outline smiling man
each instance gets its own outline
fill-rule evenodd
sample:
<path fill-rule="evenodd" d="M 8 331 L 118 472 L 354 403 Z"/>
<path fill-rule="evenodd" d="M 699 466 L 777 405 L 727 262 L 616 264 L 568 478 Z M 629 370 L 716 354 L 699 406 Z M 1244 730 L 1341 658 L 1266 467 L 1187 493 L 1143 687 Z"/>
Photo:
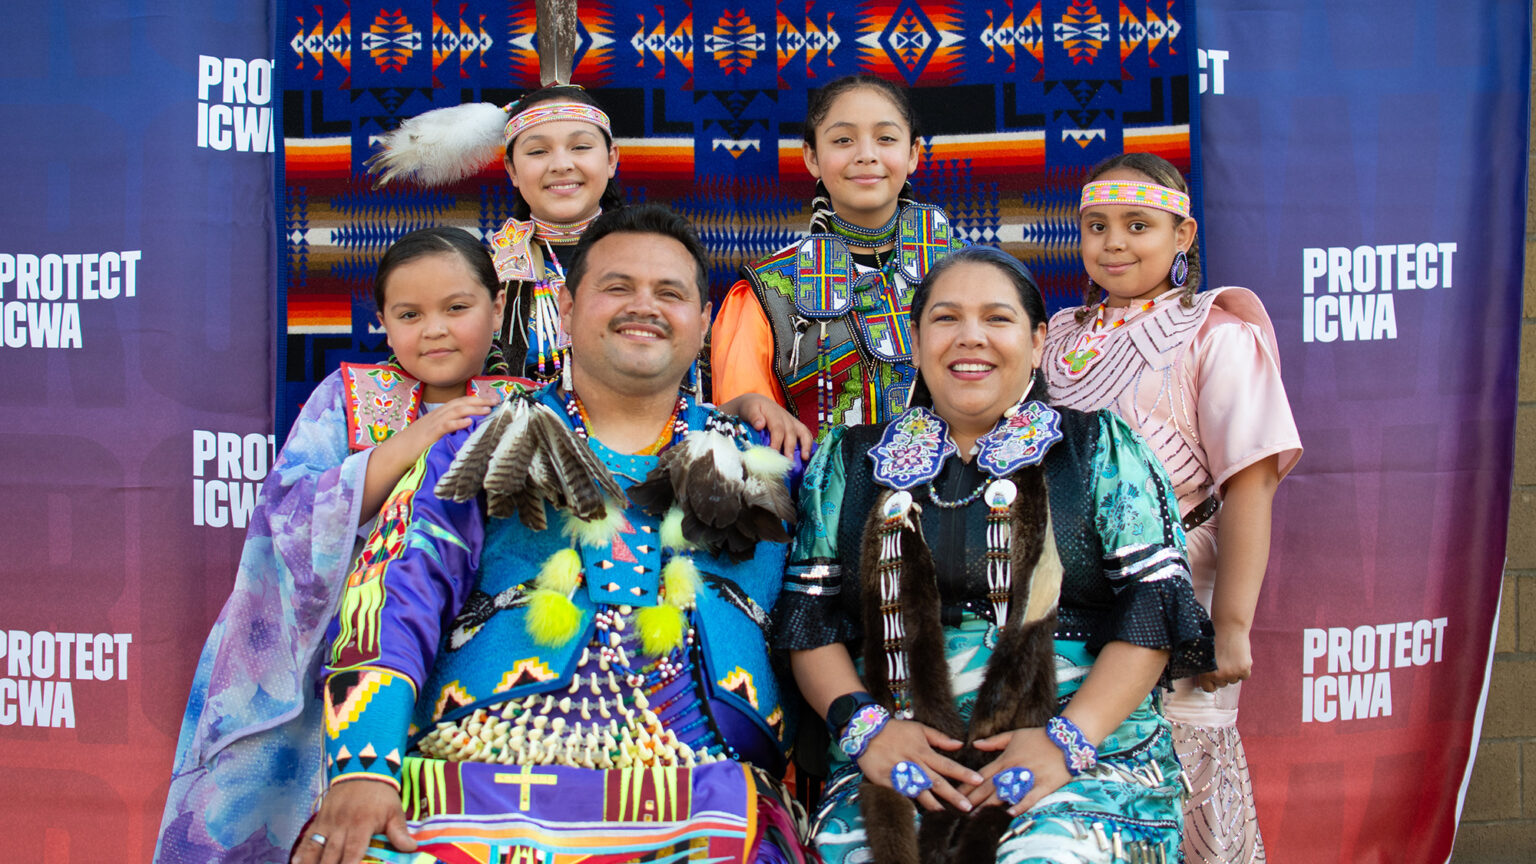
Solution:
<path fill-rule="evenodd" d="M 786 482 L 788 462 L 735 420 L 696 402 L 681 384 L 703 341 L 709 317 L 706 255 L 688 223 L 662 206 L 642 206 L 605 213 L 584 234 L 561 299 L 561 322 L 573 341 L 569 381 L 509 400 L 474 428 L 443 438 L 395 490 L 348 583 L 334 631 L 325 692 L 330 791 L 295 848 L 295 862 L 542 860 L 573 853 L 593 862 L 667 859 L 676 855 L 775 861 L 798 859 L 805 847 L 778 780 L 787 737 L 763 631 L 779 591 L 791 508 Z"/>

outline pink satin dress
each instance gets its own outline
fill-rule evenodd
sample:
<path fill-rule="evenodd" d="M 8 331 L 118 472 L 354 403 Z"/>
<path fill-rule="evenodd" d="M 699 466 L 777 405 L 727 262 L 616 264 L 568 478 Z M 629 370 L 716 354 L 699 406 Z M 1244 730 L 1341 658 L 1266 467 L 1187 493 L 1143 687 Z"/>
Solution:
<path fill-rule="evenodd" d="M 1125 419 L 1153 446 L 1174 484 L 1182 515 L 1188 515 L 1242 468 L 1276 455 L 1281 479 L 1295 466 L 1303 450 L 1282 381 L 1273 327 L 1258 297 L 1244 288 L 1217 288 L 1196 295 L 1192 306 L 1182 306 L 1177 290 L 1162 296 L 1145 312 L 1134 307 L 1119 326 L 1121 309 L 1107 309 L 1078 322 L 1072 309 L 1056 314 L 1049 323 L 1044 368 L 1054 403 L 1083 410 L 1110 408 Z M 1240 684 L 1205 693 L 1190 679 L 1183 679 L 1165 703 L 1190 794 L 1185 807 L 1184 856 L 1188 862 L 1261 862 L 1265 860 L 1245 754 L 1236 726 Z M 1188 532 L 1188 555 L 1195 593 L 1209 611 L 1216 574 L 1218 513 Z"/>

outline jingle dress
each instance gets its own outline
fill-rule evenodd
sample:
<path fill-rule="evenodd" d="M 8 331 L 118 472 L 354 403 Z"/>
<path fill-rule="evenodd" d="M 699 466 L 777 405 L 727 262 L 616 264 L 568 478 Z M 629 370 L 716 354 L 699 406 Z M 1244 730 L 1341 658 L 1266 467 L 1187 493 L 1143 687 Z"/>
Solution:
<path fill-rule="evenodd" d="M 1209 621 L 1190 592 L 1182 539 L 1167 478 L 1139 437 L 1114 415 L 1060 410 L 1058 440 L 1046 444 L 1042 462 L 1054 540 L 1063 570 L 1054 646 L 1058 705 L 1069 703 L 1105 643 L 1119 640 L 1171 652 L 1162 682 L 1210 668 Z M 1078 776 L 1012 821 L 998 848 L 998 862 L 1100 862 L 1142 860 L 1159 852 L 1176 861 L 1182 794 L 1170 731 L 1155 694 L 1149 694 L 1122 724 L 1099 745 L 1099 766 Z M 925 409 L 913 408 L 892 424 L 834 429 L 809 466 L 801 494 L 801 518 L 777 618 L 776 647 L 790 652 L 844 642 L 864 676 L 863 634 L 871 625 L 861 613 L 866 515 L 890 489 L 875 478 L 886 472 L 872 457 L 889 442 L 887 428 L 903 424 Z M 978 493 L 991 479 L 976 463 L 946 457 L 934 473 L 935 444 L 925 455 L 885 451 L 881 465 L 926 463 L 931 482 L 911 488 L 934 565 L 952 685 L 961 716 L 970 717 L 983 670 L 999 638 L 987 581 L 989 504 Z M 823 802 L 813 821 L 818 849 L 833 864 L 863 860 L 867 839 L 857 797 L 863 772 L 834 746 L 829 749 L 831 768 Z"/>
<path fill-rule="evenodd" d="M 878 239 L 817 233 L 743 269 L 743 278 L 730 289 L 718 312 L 711 334 L 711 372 L 714 402 L 722 405 L 747 392 L 773 397 L 820 437 L 834 425 L 878 422 L 892 418 L 904 410 L 915 374 L 912 364 L 908 314 L 913 291 L 935 262 L 962 244 L 943 210 L 933 205 L 908 204 L 893 218 L 892 233 L 884 240 L 895 244 L 889 252 L 860 254 L 855 248 L 873 248 Z"/>
<path fill-rule="evenodd" d="M 182 726 L 154 861 L 169 864 L 203 864 L 210 861 L 287 862 L 291 844 L 311 812 L 324 783 L 319 687 L 321 643 L 354 556 L 369 526 L 359 527 L 362 492 L 371 448 L 407 426 L 423 409 L 420 384 L 392 362 L 381 365 L 346 364 L 323 379 L 308 398 L 263 484 L 253 511 L 232 592 L 210 632 L 198 664 Z M 493 351 L 486 368 L 493 374 L 470 380 L 466 393 L 507 392 L 524 381 L 504 376 L 499 353 Z"/>
<path fill-rule="evenodd" d="M 1286 477 L 1303 452 L 1281 377 L 1274 329 L 1259 299 L 1245 288 L 1217 288 L 1197 294 L 1192 308 L 1181 305 L 1177 290 L 1161 296 L 1148 310 L 1132 315 L 1119 327 L 1096 327 L 1094 316 L 1078 323 L 1073 310 L 1060 311 L 1049 323 L 1044 366 L 1053 402 L 1081 410 L 1113 410 L 1147 439 L 1171 477 L 1181 513 L 1187 522 L 1190 569 L 1197 598 L 1209 610 L 1216 576 L 1218 510 L 1213 510 L 1223 484 L 1241 469 L 1277 454 L 1279 478 Z M 1179 681 L 1165 705 L 1192 792 L 1186 807 L 1185 859 L 1192 862 L 1252 862 L 1265 860 L 1246 759 L 1236 726 L 1240 686 L 1235 683 L 1208 694 L 1190 680 Z"/>
<path fill-rule="evenodd" d="M 632 504 L 614 505 L 597 535 L 576 526 L 567 513 L 546 507 L 548 527 L 534 531 L 517 518 L 488 518 L 486 495 L 457 503 L 433 493 L 473 431 L 445 435 L 396 488 L 349 581 L 334 628 L 326 688 L 326 762 L 332 782 L 363 775 L 399 788 L 418 853 L 400 854 L 377 837 L 366 861 L 546 860 L 579 854 L 590 863 L 667 859 L 680 851 L 738 860 L 795 861 L 804 839 L 778 780 L 787 744 L 779 688 L 767 656 L 765 628 L 782 580 L 785 544 L 760 542 L 743 561 L 714 555 L 669 535 L 666 522 Z M 643 642 L 645 610 L 674 602 L 673 565 L 695 567 L 699 576 L 676 646 L 657 651 Z M 567 595 L 579 622 L 563 639 L 543 635 L 538 595 L 556 559 L 578 555 L 580 576 Z M 726 428 L 730 447 L 748 448 L 756 433 L 681 395 L 675 431 Z M 658 465 L 659 456 L 622 455 L 583 435 L 583 442 L 626 491 Z M 579 432 L 577 414 L 549 386 L 534 397 Z"/>

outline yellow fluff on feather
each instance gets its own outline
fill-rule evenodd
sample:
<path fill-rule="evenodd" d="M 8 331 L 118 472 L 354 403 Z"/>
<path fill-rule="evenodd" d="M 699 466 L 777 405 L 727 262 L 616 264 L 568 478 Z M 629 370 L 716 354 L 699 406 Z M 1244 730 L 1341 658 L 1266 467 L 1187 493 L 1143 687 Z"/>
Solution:
<path fill-rule="evenodd" d="M 668 602 L 660 605 L 642 608 L 636 614 L 636 622 L 641 638 L 642 648 L 647 654 L 657 656 L 668 654 L 683 644 L 685 621 L 683 613 Z"/>
<path fill-rule="evenodd" d="M 547 559 L 542 566 L 535 583 L 537 588 L 550 590 L 566 596 L 571 595 L 580 584 L 582 572 L 582 564 L 579 553 L 574 549 L 567 548 L 556 552 Z"/>
<path fill-rule="evenodd" d="M 667 603 L 679 609 L 687 609 L 693 607 L 701 580 L 696 566 L 690 557 L 679 556 L 671 558 L 663 568 L 662 573 L 664 597 Z"/>
<path fill-rule="evenodd" d="M 590 521 L 580 520 L 570 513 L 566 514 L 562 532 L 568 537 L 589 548 L 600 549 L 610 547 L 624 519 L 622 508 L 610 499 L 606 504 L 606 514 L 604 518 Z"/>
<path fill-rule="evenodd" d="M 539 589 L 530 593 L 525 627 L 529 635 L 537 644 L 549 647 L 558 647 L 568 642 L 576 635 L 582 624 L 583 613 L 566 595 L 547 589 Z"/>
<path fill-rule="evenodd" d="M 751 475 L 766 480 L 781 480 L 788 472 L 792 464 L 790 459 L 777 450 L 767 446 L 755 445 L 746 449 L 742 454 L 742 461 L 746 471 Z"/>
<path fill-rule="evenodd" d="M 675 506 L 669 509 L 660 526 L 660 534 L 663 547 L 675 552 L 691 550 L 695 548 L 685 537 L 682 531 L 683 513 L 681 509 Z"/>

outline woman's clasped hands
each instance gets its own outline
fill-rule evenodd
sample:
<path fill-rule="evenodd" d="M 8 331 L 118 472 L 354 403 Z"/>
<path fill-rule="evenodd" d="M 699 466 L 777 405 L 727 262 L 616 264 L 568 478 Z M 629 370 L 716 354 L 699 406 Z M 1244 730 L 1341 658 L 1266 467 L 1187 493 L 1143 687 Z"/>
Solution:
<path fill-rule="evenodd" d="M 891 719 L 868 743 L 867 748 L 857 759 L 857 764 L 871 783 L 903 791 L 897 782 L 910 783 L 913 773 L 910 767 L 898 773 L 897 766 L 904 762 L 916 767 L 932 784 L 912 798 L 920 806 L 932 812 L 944 809 L 943 802 L 962 811 L 969 811 L 973 805 L 963 790 L 981 785 L 986 781 L 981 774 L 962 765 L 940 751 L 958 751 L 963 743 L 917 721 Z"/>

